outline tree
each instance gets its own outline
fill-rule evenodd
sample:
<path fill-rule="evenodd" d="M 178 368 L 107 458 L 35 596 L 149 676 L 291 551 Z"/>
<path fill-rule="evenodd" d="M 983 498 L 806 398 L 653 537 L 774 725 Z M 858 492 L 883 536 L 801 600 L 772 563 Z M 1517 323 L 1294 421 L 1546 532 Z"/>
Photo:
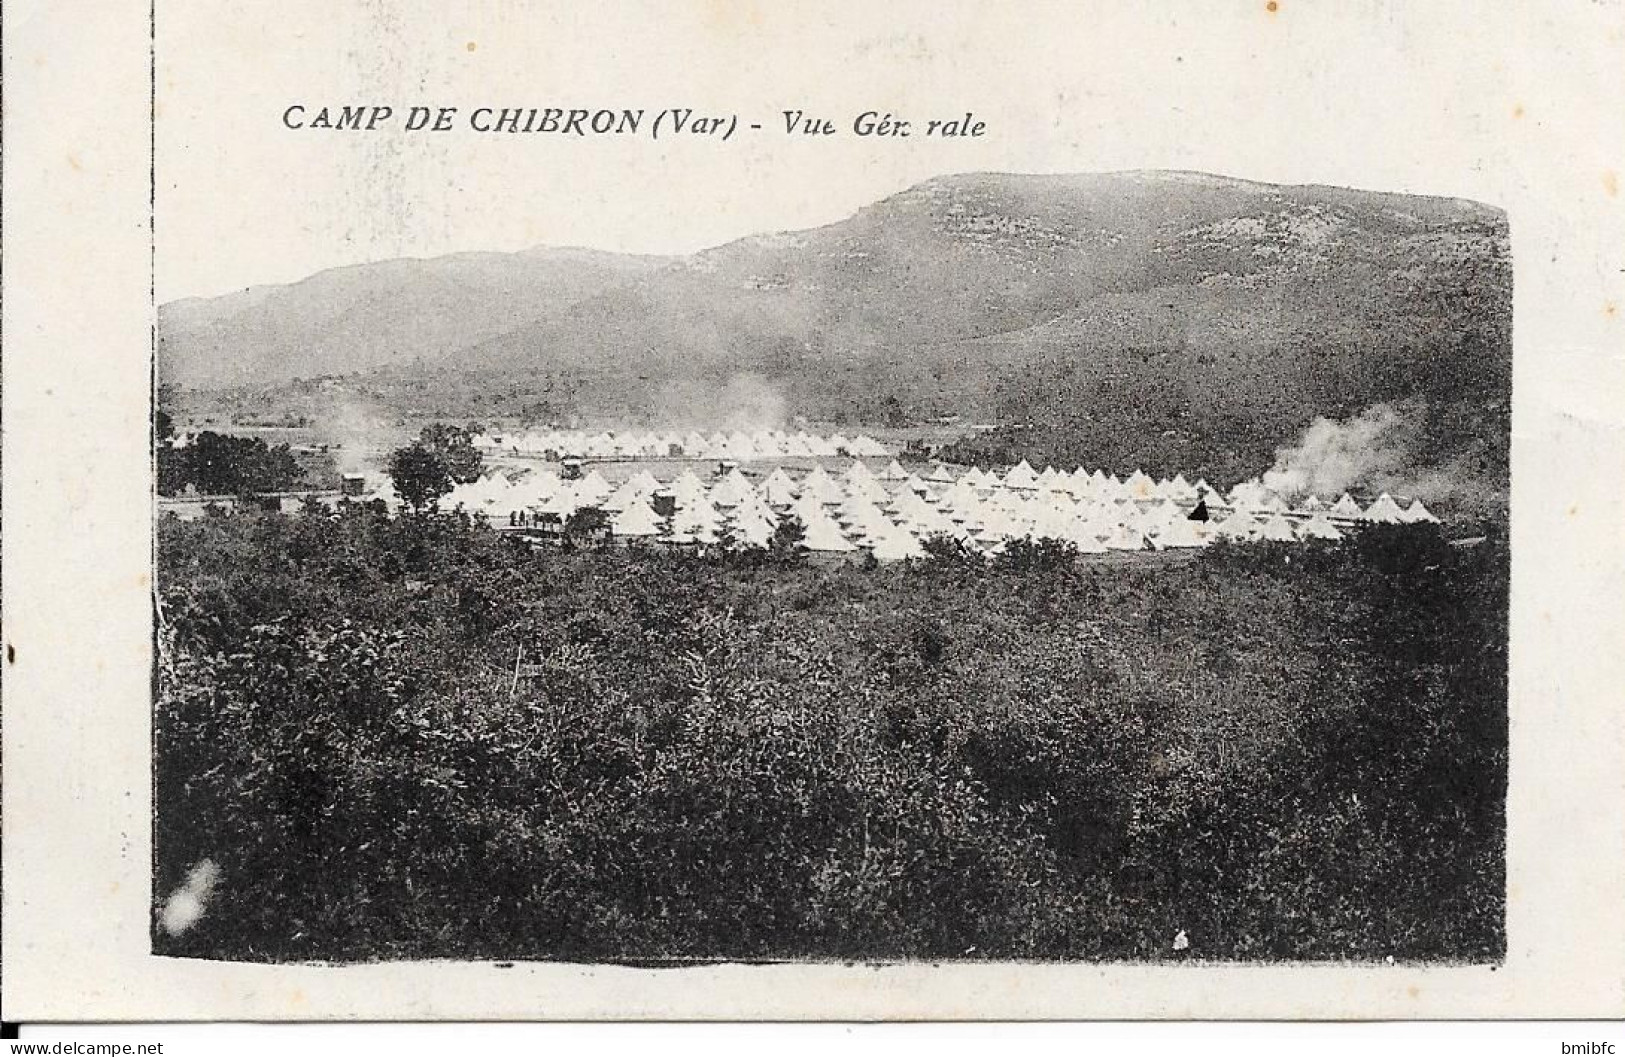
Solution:
<path fill-rule="evenodd" d="M 301 469 L 287 445 L 269 446 L 261 439 L 236 437 L 204 431 L 184 448 L 171 452 L 171 458 L 160 463 L 160 486 L 171 491 L 181 491 L 188 483 L 205 495 L 244 495 L 287 489 L 301 478 Z"/>
<path fill-rule="evenodd" d="M 780 518 L 768 543 L 768 551 L 777 560 L 794 560 L 802 556 L 802 544 L 805 538 L 805 526 L 799 517 L 792 514 Z"/>
<path fill-rule="evenodd" d="M 468 483 L 478 479 L 483 469 L 483 454 L 472 446 L 472 431 L 453 425 L 436 423 L 423 428 L 418 443 L 425 449 L 439 458 L 453 483 Z"/>
<path fill-rule="evenodd" d="M 445 463 L 439 455 L 418 441 L 395 450 L 390 458 L 388 471 L 397 493 L 408 507 L 417 513 L 432 508 L 441 498 L 452 490 L 453 479 Z"/>
<path fill-rule="evenodd" d="M 978 552 L 957 538 L 947 533 L 930 533 L 921 540 L 921 546 L 929 563 L 936 566 L 980 569 L 984 563 Z"/>
<path fill-rule="evenodd" d="M 600 507 L 578 507 L 564 522 L 563 531 L 567 539 L 576 543 L 589 541 L 603 536 L 610 528 L 609 516 Z"/>
<path fill-rule="evenodd" d="M 1045 537 L 1034 539 L 1022 537 L 1009 540 L 1003 550 L 995 559 L 994 564 L 998 568 L 1022 572 L 1053 572 L 1069 568 L 1074 565 L 1078 554 L 1077 546 L 1069 541 Z"/>

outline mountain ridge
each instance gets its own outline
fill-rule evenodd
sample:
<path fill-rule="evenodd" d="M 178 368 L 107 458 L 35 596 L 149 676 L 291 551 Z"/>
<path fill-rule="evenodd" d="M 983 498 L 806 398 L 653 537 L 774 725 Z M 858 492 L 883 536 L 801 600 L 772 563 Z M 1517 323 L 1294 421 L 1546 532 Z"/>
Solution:
<path fill-rule="evenodd" d="M 413 388 L 410 408 L 438 407 L 449 414 L 600 414 L 630 420 L 670 406 L 672 392 L 719 391 L 744 374 L 775 390 L 790 413 L 828 421 L 892 424 L 958 415 L 984 422 L 1037 424 L 1047 431 L 1044 451 L 1102 453 L 1178 467 L 1264 465 L 1316 417 L 1346 418 L 1378 404 L 1424 408 L 1422 461 L 1468 460 L 1498 480 L 1505 477 L 1511 366 L 1511 253 L 1505 212 L 1467 199 L 1261 183 L 1205 173 L 1135 172 L 1059 174 L 962 173 L 930 178 L 820 227 L 744 236 L 686 255 L 634 257 L 587 250 L 535 250 L 359 265 L 243 299 L 241 311 L 209 303 L 160 312 L 160 377 L 186 386 L 278 386 L 294 379 L 384 371 L 430 380 Z M 460 403 L 431 395 L 468 393 Z"/>

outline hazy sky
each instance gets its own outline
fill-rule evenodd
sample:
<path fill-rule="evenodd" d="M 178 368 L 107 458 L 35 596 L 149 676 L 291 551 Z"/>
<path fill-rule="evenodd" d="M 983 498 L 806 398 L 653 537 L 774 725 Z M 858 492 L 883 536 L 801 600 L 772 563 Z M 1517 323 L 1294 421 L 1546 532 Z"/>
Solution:
<path fill-rule="evenodd" d="M 469 3 L 305 0 L 260 6 L 165 0 L 158 14 L 158 290 L 160 301 L 298 279 L 324 268 L 384 258 L 557 244 L 652 252 L 688 251 L 755 232 L 826 224 L 909 184 L 942 172 L 1191 168 L 1275 182 L 1320 182 L 1491 199 L 1506 193 L 1508 140 L 1538 136 L 1560 115 L 1524 110 L 1521 90 L 1543 74 L 1516 44 L 1543 31 L 1538 16 L 1443 4 L 1409 5 L 1403 24 L 1385 4 L 1283 0 L 1159 5 L 892 3 L 879 15 L 861 3 L 680 2 L 611 4 Z M 700 138 L 472 134 L 462 122 L 476 106 L 624 108 L 683 106 L 763 123 L 726 143 Z M 280 120 L 287 105 L 461 106 L 457 130 L 447 134 L 286 130 Z M 973 112 L 988 128 L 981 139 L 862 139 L 850 134 L 851 118 L 868 109 L 924 120 Z M 828 138 L 787 137 L 780 131 L 785 108 L 831 117 L 841 132 Z M 1600 193 L 1589 165 L 1568 190 Z"/>

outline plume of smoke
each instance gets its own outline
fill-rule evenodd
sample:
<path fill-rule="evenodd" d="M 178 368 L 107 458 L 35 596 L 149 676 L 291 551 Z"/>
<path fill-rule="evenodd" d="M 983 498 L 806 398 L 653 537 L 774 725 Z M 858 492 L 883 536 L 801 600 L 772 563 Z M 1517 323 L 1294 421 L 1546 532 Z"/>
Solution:
<path fill-rule="evenodd" d="M 211 859 L 205 858 L 196 864 L 189 872 L 183 884 L 168 896 L 160 912 L 160 925 L 168 935 L 177 936 L 187 931 L 201 919 L 220 876 L 220 869 Z"/>
<path fill-rule="evenodd" d="M 361 401 L 346 396 L 333 400 L 318 413 L 316 432 L 331 448 L 338 471 L 342 474 L 363 474 L 370 479 L 382 476 L 384 472 L 383 454 L 400 442 L 399 431 L 383 413 Z"/>
<path fill-rule="evenodd" d="M 1425 420 L 1425 406 L 1418 403 L 1390 404 L 1376 404 L 1354 417 L 1340 421 L 1316 417 L 1296 445 L 1278 451 L 1272 469 L 1263 475 L 1262 484 L 1285 498 L 1300 498 L 1309 494 L 1335 495 L 1345 491 L 1414 491 L 1408 485 L 1416 479 L 1416 450 Z"/>
<path fill-rule="evenodd" d="M 678 382 L 664 388 L 656 399 L 652 412 L 653 420 L 664 427 L 685 429 L 743 431 L 782 429 L 787 421 L 787 402 L 778 388 L 762 375 L 751 373 L 732 374 L 720 388 L 695 380 Z"/>

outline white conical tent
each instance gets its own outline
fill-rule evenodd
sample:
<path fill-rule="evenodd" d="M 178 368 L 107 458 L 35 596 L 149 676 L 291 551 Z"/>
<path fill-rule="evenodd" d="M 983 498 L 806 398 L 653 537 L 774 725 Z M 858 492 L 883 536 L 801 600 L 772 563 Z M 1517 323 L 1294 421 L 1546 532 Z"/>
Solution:
<path fill-rule="evenodd" d="M 540 506 L 554 499 L 560 492 L 565 490 L 565 484 L 552 470 L 542 470 L 525 476 L 512 483 L 503 498 L 503 504 L 513 510 L 520 510 Z"/>
<path fill-rule="evenodd" d="M 1129 498 L 1136 500 L 1148 500 L 1158 497 L 1156 482 L 1137 467 L 1122 484 Z"/>
<path fill-rule="evenodd" d="M 949 513 L 952 520 L 963 528 L 973 532 L 980 529 L 983 523 L 983 504 L 973 495 L 953 497 Z"/>
<path fill-rule="evenodd" d="M 1087 517 L 1085 524 L 1087 533 L 1098 540 L 1107 540 L 1116 532 L 1120 525 L 1116 515 L 1102 507 L 1096 507 Z"/>
<path fill-rule="evenodd" d="M 1032 516 L 1031 529 L 1034 538 L 1047 538 L 1071 541 L 1075 531 L 1076 521 L 1072 507 L 1045 503 L 1040 504 Z"/>
<path fill-rule="evenodd" d="M 756 490 L 742 472 L 735 468 L 730 470 L 712 490 L 712 500 L 715 505 L 735 506 L 752 498 Z"/>
<path fill-rule="evenodd" d="M 1341 496 L 1332 506 L 1329 511 L 1330 517 L 1357 518 L 1361 517 L 1362 512 L 1359 506 L 1348 493 L 1344 492 Z"/>
<path fill-rule="evenodd" d="M 1278 542 L 1293 542 L 1297 538 L 1289 521 L 1278 512 L 1266 520 L 1259 532 L 1260 538 L 1264 540 Z"/>
<path fill-rule="evenodd" d="M 956 506 L 972 504 L 979 502 L 978 491 L 974 483 L 969 481 L 968 476 L 961 478 L 952 486 L 948 489 L 943 498 Z"/>
<path fill-rule="evenodd" d="M 1006 488 L 1027 489 L 1037 488 L 1038 476 L 1028 462 L 1024 458 L 1006 473 L 1001 481 Z"/>
<path fill-rule="evenodd" d="M 701 504 L 679 508 L 672 518 L 670 538 L 673 543 L 694 543 L 707 544 L 715 541 L 723 520 L 716 510 L 707 504 Z"/>
<path fill-rule="evenodd" d="M 903 530 L 897 529 L 876 539 L 872 547 L 872 551 L 876 559 L 882 562 L 891 562 L 923 558 L 926 552 L 914 536 Z"/>
<path fill-rule="evenodd" d="M 689 470 L 685 469 L 668 487 L 680 505 L 693 504 L 705 499 L 707 491 L 703 483 Z"/>
<path fill-rule="evenodd" d="M 1185 520 L 1187 512 L 1182 506 L 1170 499 L 1163 498 L 1152 505 L 1147 511 L 1157 524 L 1164 524 L 1178 520 Z"/>
<path fill-rule="evenodd" d="M 1316 496 L 1311 494 L 1298 505 L 1297 511 L 1313 515 L 1326 509 L 1325 504 Z"/>
<path fill-rule="evenodd" d="M 1080 524 L 1074 534 L 1068 537 L 1074 544 L 1080 554 L 1098 554 L 1107 552 L 1109 549 L 1099 536 L 1095 534 L 1084 525 Z"/>
<path fill-rule="evenodd" d="M 766 547 L 775 532 L 775 524 L 763 518 L 746 515 L 738 518 L 732 522 L 732 529 L 735 536 L 742 545 L 754 547 Z"/>
<path fill-rule="evenodd" d="M 938 462 L 932 471 L 925 479 L 930 482 L 939 484 L 952 485 L 955 480 L 954 476 L 949 470 L 945 464 Z"/>
<path fill-rule="evenodd" d="M 820 515 L 806 524 L 801 546 L 809 551 L 825 553 L 846 553 L 856 549 L 855 545 L 845 538 L 835 521 L 826 515 Z"/>
<path fill-rule="evenodd" d="M 1048 503 L 1060 503 L 1069 502 L 1073 484 L 1070 475 L 1064 474 L 1055 474 L 1047 479 L 1041 477 L 1037 489 L 1040 496 Z"/>
<path fill-rule="evenodd" d="M 830 504 L 838 502 L 846 495 L 840 486 L 820 465 L 815 467 L 801 482 L 800 489 L 801 499 L 811 498 L 822 504 Z"/>
<path fill-rule="evenodd" d="M 869 540 L 878 539 L 897 530 L 896 526 L 878 510 L 872 507 L 865 507 L 853 511 L 849 516 L 850 533 L 858 535 Z"/>
<path fill-rule="evenodd" d="M 882 504 L 890 500 L 890 494 L 880 481 L 870 478 L 859 482 L 849 483 L 845 486 L 847 495 L 853 497 L 860 497 L 874 503 Z"/>
<path fill-rule="evenodd" d="M 1403 511 L 1403 520 L 1407 523 L 1439 523 L 1439 519 L 1426 508 L 1420 499 L 1415 499 L 1407 510 Z"/>
<path fill-rule="evenodd" d="M 1119 524 L 1104 542 L 1107 549 L 1125 551 L 1138 551 L 1144 549 L 1146 542 L 1143 534 L 1127 525 Z"/>
<path fill-rule="evenodd" d="M 917 493 L 910 491 L 905 491 L 898 494 L 891 504 L 891 509 L 902 517 L 913 517 L 922 516 L 930 511 L 931 507 L 927 501 Z"/>
<path fill-rule="evenodd" d="M 1324 511 L 1319 511 L 1298 527 L 1298 534 L 1300 539 L 1306 539 L 1339 540 L 1343 538 L 1343 533 L 1333 525 L 1327 517 Z"/>
<path fill-rule="evenodd" d="M 662 526 L 659 518 L 646 502 L 637 501 L 611 516 L 610 525 L 612 534 L 617 537 L 641 538 L 658 535 Z"/>
<path fill-rule="evenodd" d="M 1178 518 L 1166 523 L 1155 539 L 1155 544 L 1160 549 L 1183 549 L 1205 547 L 1210 541 L 1205 523 L 1191 521 L 1184 518 Z"/>
<path fill-rule="evenodd" d="M 528 510 L 530 504 L 524 501 L 519 486 L 509 479 L 498 489 L 493 489 L 493 494 L 487 506 L 487 512 L 493 517 L 500 520 L 509 520 L 520 511 Z"/>
<path fill-rule="evenodd" d="M 981 523 L 975 534 L 978 539 L 986 543 L 996 542 L 1019 534 L 1019 527 L 1013 523 L 1008 513 L 1001 508 L 990 504 L 983 504 L 980 517 Z"/>
<path fill-rule="evenodd" d="M 805 493 L 793 502 L 790 507 L 790 512 L 805 524 L 824 516 L 825 516 L 824 505 L 816 496 L 810 493 Z"/>
<path fill-rule="evenodd" d="M 745 500 L 737 505 L 731 512 L 731 516 L 738 518 L 752 517 L 761 519 L 771 523 L 776 520 L 777 515 L 773 506 L 762 497 L 758 495 Z"/>
<path fill-rule="evenodd" d="M 624 510 L 635 503 L 646 501 L 647 496 L 635 481 L 629 480 L 620 485 L 600 504 L 603 509 L 612 513 Z"/>
<path fill-rule="evenodd" d="M 1258 538 L 1261 527 L 1245 509 L 1238 508 L 1222 521 L 1213 526 L 1215 534 L 1235 540 L 1249 540 Z"/>
<path fill-rule="evenodd" d="M 849 447 L 850 453 L 856 457 L 883 457 L 888 454 L 887 449 L 875 440 L 865 435 L 859 435 L 853 439 Z"/>
<path fill-rule="evenodd" d="M 1384 492 L 1365 511 L 1362 516 L 1364 520 L 1377 523 L 1399 524 L 1403 522 L 1403 513 L 1388 493 Z"/>
<path fill-rule="evenodd" d="M 911 475 L 893 458 L 877 476 L 880 480 L 893 482 L 905 480 Z"/>
<path fill-rule="evenodd" d="M 606 499 L 614 491 L 613 486 L 594 468 L 580 481 L 576 483 L 576 494 L 588 505 L 596 504 Z"/>
<path fill-rule="evenodd" d="M 781 466 L 773 470 L 765 480 L 760 490 L 769 502 L 779 505 L 785 505 L 794 501 L 796 494 L 796 487 L 794 482 Z"/>
<path fill-rule="evenodd" d="M 939 511 L 933 508 L 926 508 L 925 510 L 905 520 L 904 525 L 917 535 L 924 536 L 936 534 L 958 535 L 960 531 L 952 521 Z"/>

